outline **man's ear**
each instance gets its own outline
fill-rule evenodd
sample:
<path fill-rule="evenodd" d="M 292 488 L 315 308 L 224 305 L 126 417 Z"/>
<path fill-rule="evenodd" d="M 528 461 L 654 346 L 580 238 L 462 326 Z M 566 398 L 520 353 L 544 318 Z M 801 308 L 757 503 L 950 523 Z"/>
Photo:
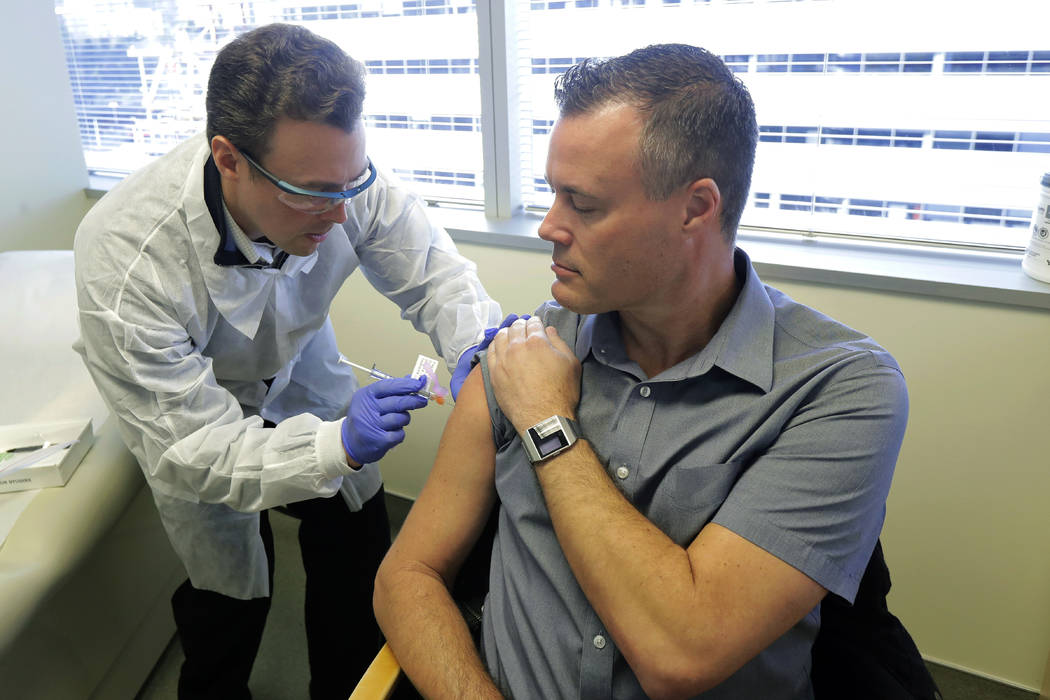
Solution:
<path fill-rule="evenodd" d="M 244 173 L 247 163 L 238 157 L 238 150 L 225 136 L 217 135 L 211 138 L 211 146 L 212 156 L 221 177 L 237 180 L 239 175 Z"/>
<path fill-rule="evenodd" d="M 712 224 L 715 228 L 720 228 L 721 198 L 720 191 L 716 182 L 710 178 L 701 178 L 688 185 L 686 189 L 685 216 L 683 223 L 683 229 L 709 228 Z"/>

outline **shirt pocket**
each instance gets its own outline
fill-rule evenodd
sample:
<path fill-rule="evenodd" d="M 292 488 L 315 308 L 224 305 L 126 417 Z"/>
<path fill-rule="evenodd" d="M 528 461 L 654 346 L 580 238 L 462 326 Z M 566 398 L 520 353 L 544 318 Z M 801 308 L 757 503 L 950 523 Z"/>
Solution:
<path fill-rule="evenodd" d="M 679 464 L 672 468 L 669 481 L 671 485 L 670 496 L 671 505 L 676 510 L 690 513 L 701 512 L 710 512 L 710 518 L 726 498 L 743 469 L 743 462 L 734 461 L 725 463 L 698 465 L 689 465 Z"/>
<path fill-rule="evenodd" d="M 742 461 L 716 464 L 677 464 L 669 470 L 656 492 L 647 513 L 650 520 L 680 546 L 687 547 L 718 511 L 743 469 Z"/>

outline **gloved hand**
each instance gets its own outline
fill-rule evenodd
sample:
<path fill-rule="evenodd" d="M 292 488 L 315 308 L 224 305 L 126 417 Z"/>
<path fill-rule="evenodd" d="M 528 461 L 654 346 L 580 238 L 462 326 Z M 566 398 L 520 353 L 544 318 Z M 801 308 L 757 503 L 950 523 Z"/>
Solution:
<path fill-rule="evenodd" d="M 405 434 L 403 427 L 410 422 L 409 410 L 421 408 L 427 404 L 427 399 L 414 393 L 426 386 L 426 376 L 416 379 L 408 378 L 384 379 L 360 388 L 354 393 L 341 429 L 342 444 L 349 457 L 360 464 L 370 463 L 378 460 L 389 450 L 404 440 Z"/>
<path fill-rule="evenodd" d="M 501 323 L 499 327 L 489 328 L 484 331 L 484 338 L 479 344 L 471 347 L 463 352 L 452 375 L 450 383 L 450 388 L 454 401 L 457 397 L 462 385 L 473 367 L 473 359 L 476 353 L 486 349 L 500 329 L 510 326 L 519 316 L 515 314 L 509 314 Z M 528 313 L 519 317 L 525 319 L 531 318 Z"/>

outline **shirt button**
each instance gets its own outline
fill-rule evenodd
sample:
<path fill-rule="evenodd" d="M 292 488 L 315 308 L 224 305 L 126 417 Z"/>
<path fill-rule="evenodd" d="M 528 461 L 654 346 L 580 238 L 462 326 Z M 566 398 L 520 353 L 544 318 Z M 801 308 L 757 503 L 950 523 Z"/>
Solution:
<path fill-rule="evenodd" d="M 593 645 L 599 650 L 603 649 L 606 645 L 606 641 L 604 637 L 600 633 L 593 638 Z"/>
<path fill-rule="evenodd" d="M 640 388 L 640 395 L 645 398 L 649 397 L 651 392 L 651 391 L 650 387 L 646 386 L 644 386 Z"/>
<path fill-rule="evenodd" d="M 629 476 L 630 470 L 625 466 L 621 465 L 621 466 L 617 468 L 616 473 L 617 477 L 621 479 L 625 479 Z"/>

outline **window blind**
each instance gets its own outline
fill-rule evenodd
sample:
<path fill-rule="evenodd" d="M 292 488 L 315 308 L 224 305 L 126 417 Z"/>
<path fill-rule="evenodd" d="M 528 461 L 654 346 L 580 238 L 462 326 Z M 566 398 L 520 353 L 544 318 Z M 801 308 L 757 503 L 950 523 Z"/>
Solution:
<path fill-rule="evenodd" d="M 92 174 L 123 176 L 168 151 L 173 145 L 205 128 L 204 96 L 210 68 L 218 51 L 235 36 L 269 22 L 298 23 L 334 41 L 365 66 L 368 74 L 364 113 L 370 155 L 379 166 L 393 172 L 426 197 L 475 201 L 483 199 L 476 0 L 362 0 L 352 3 L 310 5 L 269 0 L 253 2 L 183 0 L 56 0 L 85 159 Z"/>
<path fill-rule="evenodd" d="M 582 58 L 618 55 L 651 43 L 680 42 L 704 46 L 721 57 L 752 92 L 761 128 L 751 193 L 741 225 L 766 229 L 834 233 L 1023 249 L 1042 173 L 1050 170 L 1050 52 L 1042 35 L 1050 24 L 1050 4 L 1036 0 L 991 4 L 964 0 L 926 0 L 922 3 L 815 0 L 596 0 L 584 2 L 519 0 L 522 103 L 530 108 L 522 168 L 522 202 L 537 209 L 548 207 L 552 197 L 543 176 L 546 149 L 556 112 L 552 97 L 553 79 Z"/>

